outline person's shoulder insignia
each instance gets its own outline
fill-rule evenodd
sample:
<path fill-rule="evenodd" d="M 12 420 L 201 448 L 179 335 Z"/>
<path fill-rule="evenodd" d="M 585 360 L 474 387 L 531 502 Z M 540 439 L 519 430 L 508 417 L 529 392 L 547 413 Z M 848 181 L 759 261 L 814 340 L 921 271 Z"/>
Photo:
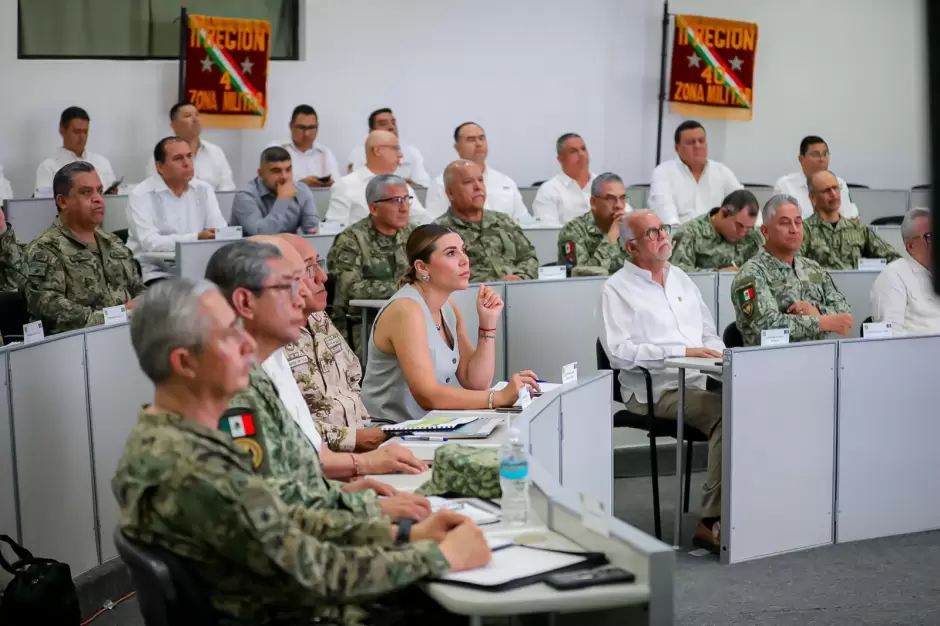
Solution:
<path fill-rule="evenodd" d="M 264 459 L 264 454 L 261 445 L 254 439 L 250 437 L 242 437 L 234 439 L 234 442 L 237 446 L 251 455 L 253 468 L 258 469 L 261 465 Z"/>
<path fill-rule="evenodd" d="M 224 412 L 219 421 L 218 426 L 219 430 L 229 434 L 235 439 L 249 437 L 253 437 L 256 433 L 254 416 L 249 409 L 239 407 L 231 408 Z"/>
<path fill-rule="evenodd" d="M 753 285 L 748 284 L 740 287 L 735 293 L 735 298 L 739 304 L 741 309 L 745 316 L 749 317 L 754 313 L 755 307 L 754 308 L 755 291 Z"/>

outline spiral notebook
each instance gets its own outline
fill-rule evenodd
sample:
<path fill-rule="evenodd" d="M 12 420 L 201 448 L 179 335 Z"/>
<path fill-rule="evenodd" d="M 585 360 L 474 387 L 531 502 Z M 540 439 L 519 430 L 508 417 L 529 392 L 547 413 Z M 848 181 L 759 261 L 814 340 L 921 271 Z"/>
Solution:
<path fill-rule="evenodd" d="M 403 422 L 382 427 L 383 432 L 399 433 L 422 432 L 433 431 L 446 432 L 455 430 L 463 425 L 471 423 L 479 418 L 475 415 L 468 416 L 443 415 L 427 416 L 423 418 Z"/>

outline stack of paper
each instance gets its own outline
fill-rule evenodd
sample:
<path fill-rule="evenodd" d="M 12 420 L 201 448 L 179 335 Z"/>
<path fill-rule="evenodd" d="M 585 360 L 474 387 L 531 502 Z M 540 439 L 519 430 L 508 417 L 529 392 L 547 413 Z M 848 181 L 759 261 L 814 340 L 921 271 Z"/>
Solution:
<path fill-rule="evenodd" d="M 461 416 L 435 415 L 431 415 L 423 418 L 412 420 L 390 425 L 382 426 L 382 430 L 386 432 L 404 432 L 427 431 L 446 431 L 453 430 L 461 426 L 472 422 L 478 419 L 478 415 Z"/>
<path fill-rule="evenodd" d="M 495 523 L 501 520 L 501 514 L 488 510 L 482 506 L 477 504 L 472 500 L 450 500 L 432 495 L 428 499 L 431 505 L 432 512 L 436 512 L 443 509 L 448 509 L 456 512 L 469 518 L 478 525 L 485 525 Z"/>
<path fill-rule="evenodd" d="M 491 587 L 565 568 L 586 560 L 589 555 L 573 554 L 534 549 L 520 545 L 512 545 L 493 551 L 491 563 L 481 568 L 462 572 L 451 572 L 441 576 L 441 580 L 465 583 L 485 587 Z"/>

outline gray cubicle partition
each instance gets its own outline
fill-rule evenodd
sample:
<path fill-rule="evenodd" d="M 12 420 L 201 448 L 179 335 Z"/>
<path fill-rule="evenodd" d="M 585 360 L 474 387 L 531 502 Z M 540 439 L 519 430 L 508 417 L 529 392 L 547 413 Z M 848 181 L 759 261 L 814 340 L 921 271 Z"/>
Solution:
<path fill-rule="evenodd" d="M 321 220 L 324 220 L 328 209 L 331 196 L 331 188 L 313 188 L 312 191 L 318 214 Z"/>
<path fill-rule="evenodd" d="M 930 208 L 932 203 L 931 198 L 931 189 L 917 189 L 910 191 L 910 207 L 923 207 Z"/>
<path fill-rule="evenodd" d="M 337 235 L 330 235 L 324 234 L 322 235 L 308 235 L 304 237 L 310 242 L 312 246 L 317 252 L 324 271 L 328 272 L 329 270 L 327 262 L 328 253 Z"/>
<path fill-rule="evenodd" d="M 763 207 L 766 202 L 772 197 L 773 193 L 773 189 L 766 187 L 745 187 L 754 194 L 757 200 L 758 200 L 759 206 Z"/>
<path fill-rule="evenodd" d="M 209 260 L 214 252 L 224 246 L 230 244 L 233 240 L 206 240 L 208 241 L 182 242 L 176 242 L 176 265 L 178 275 L 192 279 L 203 278 Z M 331 235 L 308 235 L 303 237 L 308 240 L 318 253 L 325 266 L 326 262 L 326 252 L 330 247 L 335 236 Z"/>
<path fill-rule="evenodd" d="M 111 534 L 119 521 L 118 508 L 110 484 L 127 437 L 136 421 L 140 407 L 152 401 L 154 392 L 153 385 L 138 367 L 130 338 L 129 325 L 125 324 L 96 327 L 85 332 L 85 350 L 95 483 L 97 496 L 97 523 L 102 562 L 116 556 Z"/>
<path fill-rule="evenodd" d="M 476 308 L 476 302 L 480 286 L 476 284 L 463 291 L 453 293 L 451 299 L 461 312 L 470 342 L 475 347 L 478 339 L 476 330 L 480 324 Z M 506 334 L 505 313 L 501 313 L 497 321 L 496 328 L 496 340 L 494 380 L 506 380 L 506 351 L 505 338 Z M 500 283 L 488 285 L 506 302 L 506 283 Z"/>
<path fill-rule="evenodd" d="M 910 205 L 910 193 L 906 190 L 858 189 L 849 190 L 851 201 L 857 206 L 862 223 L 870 224 L 875 218 L 904 215 Z"/>
<path fill-rule="evenodd" d="M 530 214 L 532 213 L 532 206 L 539 187 L 520 187 L 519 189 L 524 203 Z"/>
<path fill-rule="evenodd" d="M 774 347 L 737 349 L 725 351 L 723 383 L 723 448 L 721 562 L 732 563 L 833 543 L 833 505 L 835 494 L 835 451 L 837 368 L 837 342 L 825 341 Z"/>
<path fill-rule="evenodd" d="M 903 254 L 905 249 L 900 226 L 887 225 L 885 226 L 873 226 L 869 228 L 880 237 L 890 244 L 897 251 Z"/>
<path fill-rule="evenodd" d="M 550 398 L 544 400 L 545 406 L 540 408 L 530 418 L 525 412 L 519 417 L 527 419 L 527 433 L 523 432 L 528 445 L 528 451 L 531 458 L 535 459 L 551 478 L 561 484 L 561 472 L 561 399 L 559 394 L 553 394 Z"/>
<path fill-rule="evenodd" d="M 596 371 L 596 358 L 595 343 L 598 336 L 595 318 L 595 311 L 600 302 L 600 293 L 606 277 L 568 278 L 563 281 L 530 281 L 506 283 L 507 371 L 514 372 L 524 369 L 533 369 L 541 378 L 552 381 L 561 379 L 561 366 L 574 361 L 578 362 L 579 375 L 590 375 Z M 701 292 L 704 300 L 714 316 L 717 312 L 716 296 L 717 288 L 716 273 L 689 274 Z"/>
<path fill-rule="evenodd" d="M 557 244 L 560 228 L 523 228 L 524 233 L 535 249 L 538 259 L 540 265 L 553 264 L 558 262 L 558 244 Z"/>
<path fill-rule="evenodd" d="M 419 186 L 413 188 L 416 195 L 422 206 L 426 206 L 426 199 L 428 191 L 428 188 Z"/>
<path fill-rule="evenodd" d="M 129 201 L 129 197 L 125 195 L 120 196 L 106 196 L 106 208 L 102 228 L 109 233 L 128 228 L 127 209 Z"/>
<path fill-rule="evenodd" d="M 10 403 L 7 356 L 6 350 L 1 350 L 0 355 L 0 534 L 6 534 L 19 541 L 18 519 L 12 425 Z"/>
<path fill-rule="evenodd" d="M 24 545 L 36 554 L 67 562 L 74 576 L 100 563 L 95 516 L 96 497 L 92 469 L 89 400 L 85 371 L 85 345 L 83 331 L 50 337 L 37 344 L 11 346 L 8 350 L 11 400 L 21 538 Z M 99 497 L 110 497 L 110 492 Z"/>
<path fill-rule="evenodd" d="M 8 223 L 12 225 L 17 238 L 20 242 L 28 242 L 33 240 L 42 232 L 51 225 L 57 214 L 56 206 L 53 198 L 37 198 L 35 199 L 10 199 L 3 202 L 5 216 Z"/>
<path fill-rule="evenodd" d="M 626 189 L 627 200 L 631 207 L 636 210 L 648 208 L 647 204 L 649 188 L 647 187 L 630 187 Z"/>
<path fill-rule="evenodd" d="M 940 423 L 937 419 L 937 408 L 940 404 L 940 390 L 935 377 L 937 357 L 940 352 L 940 336 L 844 341 L 839 344 L 838 489 L 836 540 L 842 542 L 940 529 L 940 502 L 932 486 L 940 472 L 940 462 L 936 442 L 940 441 Z"/>
<path fill-rule="evenodd" d="M 736 321 L 734 308 L 731 298 L 731 287 L 736 274 L 733 272 L 723 272 L 717 274 L 717 309 L 718 313 L 717 318 L 718 335 L 722 335 L 726 327 L 730 324 Z"/>
<path fill-rule="evenodd" d="M 575 493 L 583 493 L 604 504 L 606 513 L 613 514 L 614 509 L 613 482 L 613 443 L 612 400 L 613 372 L 609 370 L 597 372 L 591 376 L 581 375 L 577 384 L 565 385 L 561 391 L 560 421 L 561 425 L 561 484 L 567 489 L 573 489 Z"/>
<path fill-rule="evenodd" d="M 217 191 L 216 194 L 218 204 L 221 212 L 226 222 L 231 222 L 232 210 L 235 196 L 239 191 Z"/>

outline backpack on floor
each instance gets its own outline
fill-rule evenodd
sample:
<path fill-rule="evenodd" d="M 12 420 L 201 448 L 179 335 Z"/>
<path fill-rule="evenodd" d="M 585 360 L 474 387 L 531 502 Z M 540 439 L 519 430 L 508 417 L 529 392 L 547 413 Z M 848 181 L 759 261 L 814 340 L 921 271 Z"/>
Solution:
<path fill-rule="evenodd" d="M 0 567 L 13 575 L 0 600 L 0 625 L 11 626 L 41 625 L 46 626 L 79 626 L 81 619 L 77 593 L 68 565 L 52 559 L 37 558 L 6 535 L 0 535 L 0 542 L 8 544 L 19 560 L 11 565 L 0 552 Z"/>

